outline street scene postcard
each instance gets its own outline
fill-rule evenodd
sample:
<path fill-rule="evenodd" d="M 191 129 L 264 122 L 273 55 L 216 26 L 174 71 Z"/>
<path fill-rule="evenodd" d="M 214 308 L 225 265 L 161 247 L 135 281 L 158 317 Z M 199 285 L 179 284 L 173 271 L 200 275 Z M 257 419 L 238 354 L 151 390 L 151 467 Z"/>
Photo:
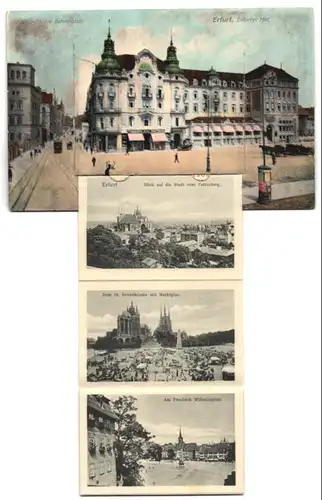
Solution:
<path fill-rule="evenodd" d="M 243 434 L 242 391 L 223 388 L 217 390 L 183 391 L 171 387 L 166 393 L 118 392 L 110 390 L 80 390 L 80 495 L 162 495 L 243 494 Z"/>
<path fill-rule="evenodd" d="M 244 205 L 245 209 L 305 209 L 314 207 L 314 36 L 313 9 L 300 8 L 274 9 L 61 11 L 9 12 L 7 19 L 8 137 L 9 206 L 12 211 L 77 210 L 77 175 L 108 175 L 112 168 L 116 174 L 167 174 L 244 173 Z M 257 170 L 265 166 L 265 172 Z"/>
<path fill-rule="evenodd" d="M 97 385 L 104 386 L 111 383 L 123 383 L 139 386 L 164 385 L 172 382 L 190 386 L 197 382 L 211 382 L 242 385 L 242 315 L 241 282 L 225 281 L 203 282 L 131 282 L 118 283 L 96 282 L 80 282 L 79 309 L 79 362 L 80 384 L 90 386 Z"/>
<path fill-rule="evenodd" d="M 185 175 L 181 176 L 145 176 L 79 177 L 79 280 L 120 280 L 142 279 L 146 280 L 233 279 L 242 279 L 242 175 Z"/>

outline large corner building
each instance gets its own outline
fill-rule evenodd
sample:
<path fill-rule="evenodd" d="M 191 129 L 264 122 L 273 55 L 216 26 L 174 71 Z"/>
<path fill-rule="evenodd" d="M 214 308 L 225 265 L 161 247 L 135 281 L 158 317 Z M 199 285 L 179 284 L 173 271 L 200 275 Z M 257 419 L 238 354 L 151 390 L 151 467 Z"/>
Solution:
<path fill-rule="evenodd" d="M 172 38 L 167 49 L 165 60 L 160 60 L 150 50 L 145 49 L 135 55 L 116 55 L 114 44 L 109 29 L 100 63 L 96 65 L 88 91 L 85 115 L 85 121 L 88 125 L 87 142 L 101 151 L 154 150 L 176 148 L 186 142 L 198 147 L 250 144 L 260 143 L 263 123 L 269 140 L 275 143 L 292 142 L 298 138 L 298 79 L 292 76 L 282 69 L 265 64 L 245 74 L 221 72 L 212 68 L 207 71 L 181 68 Z"/>

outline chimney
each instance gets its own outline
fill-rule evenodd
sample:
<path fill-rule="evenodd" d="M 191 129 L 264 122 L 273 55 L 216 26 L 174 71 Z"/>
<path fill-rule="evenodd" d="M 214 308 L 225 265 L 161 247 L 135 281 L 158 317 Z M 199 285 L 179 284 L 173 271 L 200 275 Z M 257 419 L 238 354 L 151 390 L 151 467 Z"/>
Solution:
<path fill-rule="evenodd" d="M 280 64 L 280 69 L 282 70 L 283 69 L 282 65 L 282 61 Z"/>

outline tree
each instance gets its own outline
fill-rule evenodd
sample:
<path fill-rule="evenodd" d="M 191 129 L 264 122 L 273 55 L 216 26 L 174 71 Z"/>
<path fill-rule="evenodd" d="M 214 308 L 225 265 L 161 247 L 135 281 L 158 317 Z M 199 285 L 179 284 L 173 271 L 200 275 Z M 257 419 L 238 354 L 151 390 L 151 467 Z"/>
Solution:
<path fill-rule="evenodd" d="M 167 452 L 168 458 L 170 460 L 174 460 L 174 459 L 176 455 L 175 450 L 173 448 L 169 448 Z"/>
<path fill-rule="evenodd" d="M 158 240 L 162 240 L 164 237 L 164 232 L 162 230 L 158 229 L 155 234 L 155 236 Z"/>
<path fill-rule="evenodd" d="M 153 460 L 158 461 L 160 462 L 162 458 L 162 448 L 159 444 L 155 443 L 151 443 L 150 447 L 149 448 L 149 452 L 150 456 Z"/>
<path fill-rule="evenodd" d="M 123 478 L 123 486 L 138 486 L 143 485 L 143 479 L 140 472 L 143 467 L 139 462 L 144 456 L 144 445 L 150 441 L 154 436 L 150 433 L 137 421 L 135 404 L 136 398 L 129 396 L 123 396 L 112 402 L 112 407 L 113 411 L 119 419 L 116 434 L 115 450 L 117 474 L 118 479 Z"/>

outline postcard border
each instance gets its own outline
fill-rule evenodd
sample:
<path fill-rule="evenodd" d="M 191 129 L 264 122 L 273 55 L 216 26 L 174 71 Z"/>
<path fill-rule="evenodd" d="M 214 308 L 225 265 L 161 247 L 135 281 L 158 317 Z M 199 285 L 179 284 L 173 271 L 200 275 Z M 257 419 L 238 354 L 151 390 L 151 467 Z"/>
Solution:
<path fill-rule="evenodd" d="M 191 280 L 242 280 L 242 274 L 243 246 L 242 231 L 243 212 L 242 207 L 242 174 L 226 175 L 220 175 L 210 174 L 211 180 L 220 182 L 220 178 L 229 178 L 233 182 L 234 190 L 234 202 L 235 258 L 235 264 L 234 268 L 215 269 L 208 268 L 202 269 L 114 269 L 99 269 L 87 267 L 86 233 L 87 225 L 87 181 L 90 177 L 78 177 L 79 198 L 78 225 L 79 273 L 79 281 L 95 281 L 120 280 L 125 281 L 129 280 L 160 281 L 180 280 L 184 281 Z M 139 176 L 144 183 L 144 179 L 150 180 L 155 176 Z M 106 181 L 106 177 L 95 176 L 95 179 L 100 179 Z M 188 177 L 179 174 L 176 178 Z"/>
<path fill-rule="evenodd" d="M 133 281 L 129 282 L 79 282 L 79 384 L 83 387 L 116 386 L 122 391 L 130 390 L 134 387 L 141 388 L 169 387 L 169 382 L 115 382 L 111 381 L 101 382 L 87 382 L 87 292 L 90 291 L 139 291 L 179 291 L 201 291 L 232 290 L 234 293 L 234 313 L 235 347 L 234 349 L 236 373 L 235 381 L 202 381 L 172 382 L 180 387 L 188 386 L 194 388 L 199 389 L 202 384 L 209 385 L 209 384 L 228 386 L 238 386 L 243 384 L 243 305 L 242 303 L 243 285 L 241 281 L 212 281 L 172 282 L 156 281 L 142 282 Z"/>
<path fill-rule="evenodd" d="M 120 392 L 118 385 L 117 392 L 113 386 L 108 388 L 96 387 L 92 389 L 79 388 L 79 441 L 80 445 L 79 452 L 80 456 L 79 469 L 79 492 L 80 496 L 136 496 L 140 495 L 144 496 L 149 495 L 157 496 L 170 495 L 201 495 L 236 494 L 240 495 L 244 493 L 244 429 L 243 422 L 244 408 L 244 397 L 243 390 L 239 388 L 219 387 L 218 386 L 210 388 L 200 387 L 197 391 L 190 387 L 178 387 L 177 385 L 152 392 L 135 390 Z M 87 485 L 88 469 L 87 458 L 88 454 L 87 445 L 87 395 L 96 394 L 102 394 L 108 397 L 114 396 L 129 395 L 133 396 L 162 394 L 166 396 L 171 395 L 207 395 L 234 394 L 235 398 L 235 432 L 236 454 L 236 486 L 219 486 L 213 485 L 209 486 L 192 486 L 174 487 L 168 486 L 162 487 L 158 486 L 130 487 L 92 487 Z"/>

